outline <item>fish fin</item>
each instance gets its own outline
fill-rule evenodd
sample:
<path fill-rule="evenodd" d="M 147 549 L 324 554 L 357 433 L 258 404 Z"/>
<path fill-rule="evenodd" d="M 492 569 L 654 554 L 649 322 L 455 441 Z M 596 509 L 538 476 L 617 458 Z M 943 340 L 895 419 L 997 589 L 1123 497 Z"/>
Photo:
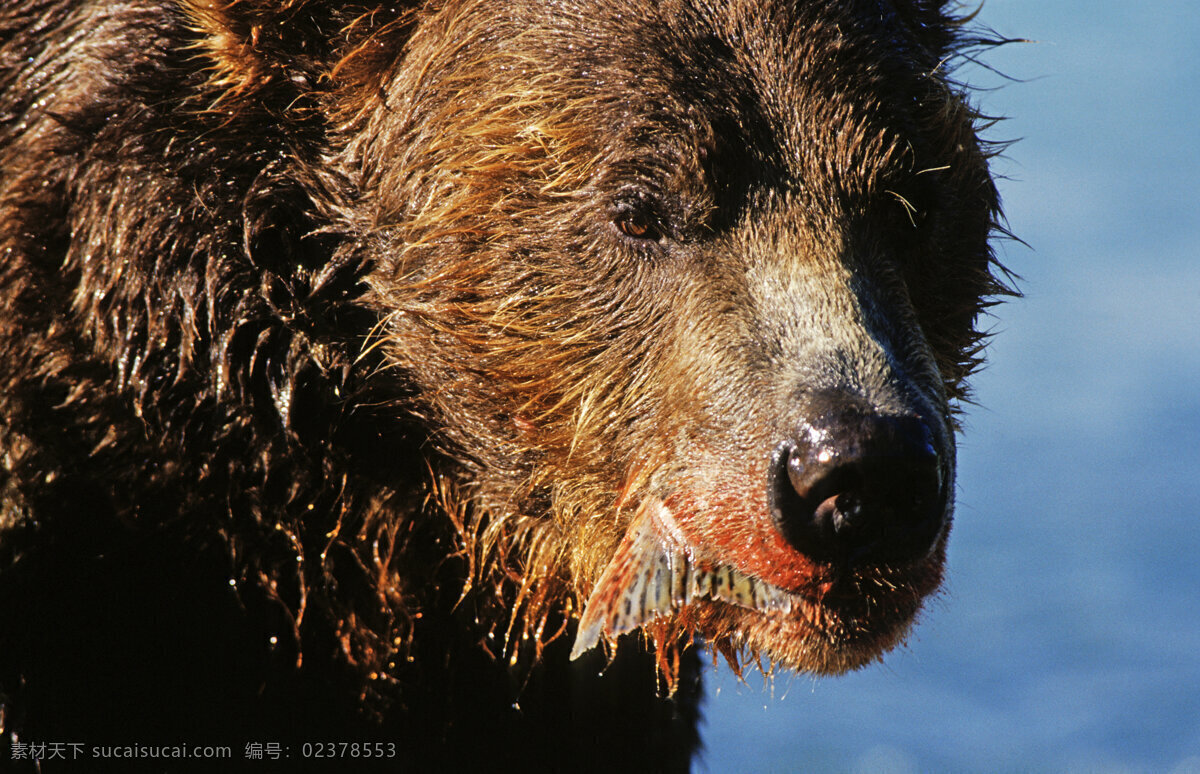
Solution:
<path fill-rule="evenodd" d="M 597 645 L 602 635 L 613 638 L 633 630 L 649 620 L 674 610 L 677 593 L 673 587 L 678 583 L 679 563 L 688 561 L 685 556 L 667 546 L 648 513 L 643 513 L 629 529 L 585 605 L 570 658 L 574 660 Z"/>

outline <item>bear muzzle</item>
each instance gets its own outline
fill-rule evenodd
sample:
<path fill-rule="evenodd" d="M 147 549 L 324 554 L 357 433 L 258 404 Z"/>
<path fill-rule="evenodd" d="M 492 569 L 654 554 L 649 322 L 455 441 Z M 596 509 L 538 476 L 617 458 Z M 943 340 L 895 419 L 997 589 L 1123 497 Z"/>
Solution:
<path fill-rule="evenodd" d="M 682 615 L 707 622 L 706 611 L 717 610 L 719 627 L 736 620 L 763 629 L 767 649 L 781 654 L 822 652 L 819 662 L 862 663 L 905 632 L 924 597 L 938 587 L 949 521 L 955 455 L 948 427 L 927 420 L 918 400 L 868 400 L 853 390 L 808 391 L 786 440 L 765 451 L 755 474 L 695 480 L 664 495 L 643 498 L 621 543 L 586 603 L 572 655 L 577 657 L 606 637 L 613 638 L 665 616 Z M 790 659 L 803 667 L 808 655 Z"/>

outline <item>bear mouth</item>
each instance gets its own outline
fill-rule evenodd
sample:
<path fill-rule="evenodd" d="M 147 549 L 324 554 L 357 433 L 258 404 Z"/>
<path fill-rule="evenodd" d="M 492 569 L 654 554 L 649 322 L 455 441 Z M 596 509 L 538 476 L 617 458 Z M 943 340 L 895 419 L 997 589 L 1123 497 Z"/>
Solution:
<path fill-rule="evenodd" d="M 603 638 L 611 641 L 644 625 L 679 613 L 690 607 L 731 605 L 752 616 L 815 630 L 822 628 L 817 622 L 835 619 L 840 595 L 814 595 L 786 590 L 728 564 L 704 556 L 684 538 L 670 511 L 660 500 L 652 499 L 643 505 L 584 606 L 570 658 L 575 659 L 597 646 Z"/>
<path fill-rule="evenodd" d="M 602 636 L 614 639 L 658 618 L 676 613 L 682 608 L 705 600 L 723 602 L 762 613 L 786 615 L 792 612 L 794 595 L 730 566 L 698 559 L 689 548 L 669 545 L 654 527 L 651 519 L 642 519 L 631 528 L 585 605 L 571 655 L 572 661 L 599 644 Z"/>

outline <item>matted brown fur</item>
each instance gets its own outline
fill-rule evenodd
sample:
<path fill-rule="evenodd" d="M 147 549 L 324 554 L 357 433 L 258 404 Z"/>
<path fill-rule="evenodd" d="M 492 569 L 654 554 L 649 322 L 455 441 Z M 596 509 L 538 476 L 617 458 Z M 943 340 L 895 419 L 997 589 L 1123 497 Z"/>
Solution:
<path fill-rule="evenodd" d="M 21 738 L 110 741 L 126 728 L 145 741 L 192 735 L 196 742 L 385 739 L 411 761 L 581 770 L 631 760 L 650 769 L 685 769 L 697 742 L 698 636 L 737 665 L 766 661 L 825 674 L 858 667 L 895 645 L 941 579 L 947 531 L 919 561 L 848 568 L 808 558 L 787 545 L 768 515 L 772 455 L 821 393 L 848 392 L 882 412 L 913 412 L 929 424 L 952 488 L 954 414 L 980 350 L 976 316 L 1003 288 L 988 245 L 1000 211 L 975 113 L 946 70 L 957 53 L 986 41 L 966 35 L 941 3 L 914 0 L 833 2 L 448 0 L 433 3 L 18 0 L 0 8 L 0 485 L 0 726 Z M 773 615 L 708 598 L 647 621 L 640 632 L 568 662 L 578 616 L 632 524 L 660 506 L 674 519 L 688 551 L 774 584 L 795 599 L 795 614 Z"/>

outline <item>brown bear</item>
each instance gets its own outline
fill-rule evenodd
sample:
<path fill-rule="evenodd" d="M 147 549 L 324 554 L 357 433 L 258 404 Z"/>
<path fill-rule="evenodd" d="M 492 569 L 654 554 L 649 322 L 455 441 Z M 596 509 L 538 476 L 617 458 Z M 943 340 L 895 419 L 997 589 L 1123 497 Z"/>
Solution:
<path fill-rule="evenodd" d="M 29 762 L 57 742 L 65 767 L 135 769 L 170 746 L 224 746 L 230 765 L 277 757 L 295 768 L 382 763 L 397 769 L 686 770 L 698 745 L 699 640 L 728 659 L 828 674 L 866 665 L 900 641 L 941 578 L 953 498 L 956 408 L 980 353 L 979 311 L 1006 288 L 989 246 L 1000 209 L 976 115 L 945 63 L 978 42 L 939 0 L 429 0 L 6 0 L 0 15 L 0 717 L 14 759 Z M 213 767 L 195 757 L 173 761 L 170 770 Z"/>

